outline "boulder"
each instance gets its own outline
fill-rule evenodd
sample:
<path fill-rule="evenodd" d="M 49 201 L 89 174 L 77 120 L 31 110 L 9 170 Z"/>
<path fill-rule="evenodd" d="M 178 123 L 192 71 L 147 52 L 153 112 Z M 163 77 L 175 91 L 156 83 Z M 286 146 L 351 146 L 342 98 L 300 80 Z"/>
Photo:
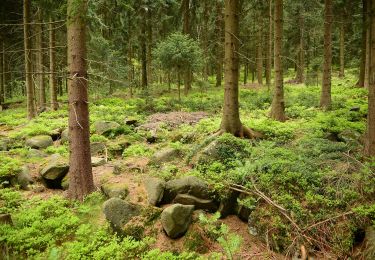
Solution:
<path fill-rule="evenodd" d="M 39 136 L 35 136 L 26 140 L 26 146 L 28 146 L 35 149 L 43 149 L 53 145 L 53 141 L 51 137 L 52 136 L 45 135 L 41 135 Z"/>
<path fill-rule="evenodd" d="M 141 210 L 139 206 L 130 203 L 118 198 L 112 198 L 104 202 L 103 207 L 103 211 L 106 219 L 116 231 L 120 231 L 121 232 L 123 226 L 130 221 L 133 217 L 138 216 L 141 212 Z"/>
<path fill-rule="evenodd" d="M 124 120 L 125 125 L 132 126 L 137 126 L 139 122 L 138 119 L 131 117 L 129 117 Z"/>
<path fill-rule="evenodd" d="M 91 163 L 92 167 L 96 167 L 104 165 L 106 162 L 107 161 L 103 158 L 97 157 L 91 157 Z"/>
<path fill-rule="evenodd" d="M 35 149 L 30 149 L 28 152 L 27 157 L 30 158 L 43 158 L 48 156 L 47 154 L 42 151 Z"/>
<path fill-rule="evenodd" d="M 180 156 L 180 151 L 176 149 L 172 148 L 167 148 L 165 149 L 164 149 L 155 153 L 151 158 L 150 163 L 159 165 L 163 163 L 172 161 L 178 157 Z"/>
<path fill-rule="evenodd" d="M 209 190 L 207 183 L 200 179 L 194 176 L 189 176 L 169 181 L 166 183 L 162 203 L 167 204 L 173 201 L 177 194 L 189 194 L 201 199 L 205 199 L 209 200 L 211 198 Z"/>
<path fill-rule="evenodd" d="M 48 188 L 61 188 L 61 183 L 64 177 L 65 177 L 69 170 L 69 165 L 60 155 L 56 154 L 52 155 L 49 161 L 45 167 L 41 170 L 40 174 L 44 182 Z"/>
<path fill-rule="evenodd" d="M 120 124 L 116 123 L 118 122 L 108 121 L 98 121 L 94 123 L 95 132 L 101 135 L 113 130 L 115 130 L 120 127 Z"/>
<path fill-rule="evenodd" d="M 218 206 L 213 200 L 201 199 L 191 195 L 187 194 L 178 194 L 173 201 L 173 203 L 176 203 L 186 205 L 194 205 L 195 207 L 195 209 L 199 209 L 211 212 L 216 212 L 218 208 Z"/>
<path fill-rule="evenodd" d="M 108 198 L 116 198 L 125 199 L 128 195 L 129 193 L 128 188 L 125 184 L 121 183 L 105 183 L 101 185 L 101 189 L 104 195 Z"/>
<path fill-rule="evenodd" d="M 162 225 L 164 230 L 170 238 L 176 238 L 180 237 L 185 234 L 189 227 L 192 219 L 192 214 L 194 210 L 194 205 L 189 205 L 175 204 L 164 209 L 161 215 L 161 219 Z"/>
<path fill-rule="evenodd" d="M 100 142 L 94 142 L 90 144 L 91 157 L 92 156 L 96 156 L 102 154 L 104 154 L 106 150 L 106 145 Z"/>
<path fill-rule="evenodd" d="M 29 170 L 27 166 L 23 166 L 21 171 L 17 176 L 17 183 L 20 187 L 20 188 L 24 190 L 28 190 L 30 184 L 33 183 L 33 180 L 31 176 L 30 175 Z"/>
<path fill-rule="evenodd" d="M 7 214 L 0 214 L 0 224 L 4 224 L 13 225 L 13 221 L 12 220 L 11 215 L 6 213 Z"/>
<path fill-rule="evenodd" d="M 124 168 L 122 164 L 123 163 L 117 162 L 113 164 L 113 174 L 115 175 L 119 175 L 123 172 Z"/>
<path fill-rule="evenodd" d="M 155 206 L 159 204 L 163 198 L 164 190 L 166 184 L 164 180 L 157 178 L 147 178 L 144 183 L 146 190 L 149 204 Z"/>
<path fill-rule="evenodd" d="M 128 138 L 127 138 L 123 136 L 120 136 L 115 139 L 109 141 L 108 145 L 108 149 L 109 153 L 113 156 L 122 156 L 124 150 L 130 146 L 131 144 Z"/>
<path fill-rule="evenodd" d="M 69 142 L 69 131 L 70 130 L 66 129 L 64 130 L 63 130 L 61 134 L 61 138 L 60 140 L 61 144 L 65 144 L 63 143 Z"/>

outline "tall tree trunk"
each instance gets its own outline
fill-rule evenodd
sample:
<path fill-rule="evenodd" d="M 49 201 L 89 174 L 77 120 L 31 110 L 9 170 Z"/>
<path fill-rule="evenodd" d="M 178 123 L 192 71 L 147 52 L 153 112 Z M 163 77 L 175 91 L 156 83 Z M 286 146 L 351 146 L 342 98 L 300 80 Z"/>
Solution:
<path fill-rule="evenodd" d="M 366 38 L 367 33 L 368 23 L 368 13 L 367 15 L 368 9 L 368 0 L 362 0 L 362 38 L 361 55 L 360 68 L 359 79 L 357 85 L 359 87 L 364 87 L 365 76 L 366 58 L 367 36 Z"/>
<path fill-rule="evenodd" d="M 283 77 L 282 54 L 282 47 L 283 15 L 283 0 L 275 0 L 275 10 L 274 17 L 275 25 L 274 23 L 275 33 L 275 41 L 274 56 L 275 78 L 275 86 L 273 99 L 272 103 L 270 116 L 274 119 L 283 122 L 286 120 L 285 111 L 284 91 L 283 86 Z"/>
<path fill-rule="evenodd" d="M 341 78 L 345 77 L 345 40 L 345 26 L 344 19 L 346 18 L 343 18 L 341 23 L 340 26 L 340 66 L 339 77 Z"/>
<path fill-rule="evenodd" d="M 37 83 L 39 87 L 39 106 L 41 110 L 44 110 L 46 103 L 45 83 L 44 66 L 44 56 L 43 35 L 42 18 L 41 9 L 39 9 L 37 15 L 38 19 L 38 23 L 36 26 L 36 41 L 38 50 L 37 55 Z"/>
<path fill-rule="evenodd" d="M 4 89 L 5 82 L 4 67 L 3 63 L 3 59 L 4 53 L 3 55 L 4 49 L 3 47 L 0 57 L 0 107 L 1 109 L 1 105 L 4 103 L 5 99 L 5 87 Z M 3 42 L 1 41 L 0 40 L 1 45 L 2 46 L 3 46 Z M 1 38 L 0 39 L 1 40 L 2 40 Z"/>
<path fill-rule="evenodd" d="M 152 54 L 153 36 L 153 27 L 152 14 L 150 10 L 148 10 L 147 13 L 147 24 L 148 22 L 147 29 L 147 78 L 148 84 L 151 84 L 152 82 Z"/>
<path fill-rule="evenodd" d="M 147 65 L 147 49 L 146 38 L 147 40 L 146 33 L 146 28 L 147 24 L 146 19 L 146 10 L 144 10 L 142 11 L 143 15 L 141 27 L 141 35 L 140 39 L 141 53 L 140 52 L 141 58 L 141 76 L 142 74 L 141 80 L 141 84 L 142 88 L 146 88 L 148 85 Z"/>
<path fill-rule="evenodd" d="M 304 18 L 303 13 L 301 13 L 299 19 L 300 38 L 299 49 L 298 59 L 297 66 L 297 75 L 296 79 L 298 83 L 302 83 L 304 82 L 304 78 L 305 60 L 304 39 Z"/>
<path fill-rule="evenodd" d="M 371 4 L 370 20 L 370 32 L 371 38 L 370 36 L 371 41 L 370 50 L 370 82 L 369 86 L 368 105 L 367 131 L 367 135 L 365 143 L 365 155 L 369 157 L 375 157 L 375 0 L 371 0 Z"/>
<path fill-rule="evenodd" d="M 72 199 L 83 200 L 84 197 L 95 190 L 93 179 L 91 163 L 90 144 L 88 97 L 88 82 L 86 58 L 86 30 L 85 17 L 87 13 L 87 0 L 68 0 L 67 19 L 67 38 L 68 50 L 69 86 L 69 129 L 70 151 L 70 167 L 69 171 L 70 177 L 68 196 Z"/>
<path fill-rule="evenodd" d="M 208 45 L 209 45 L 208 41 L 209 31 L 209 24 L 208 26 L 209 20 L 209 10 L 208 1 L 206 0 L 204 1 L 203 20 L 203 32 L 202 36 L 203 46 L 203 50 L 205 58 L 204 66 L 203 71 L 203 76 L 205 81 L 208 81 L 209 69 L 209 58 L 208 60 L 209 54 Z"/>
<path fill-rule="evenodd" d="M 134 75 L 133 57 L 133 48 L 131 42 L 132 41 L 129 41 L 128 46 L 128 65 L 130 69 L 129 68 L 128 73 L 129 89 L 130 93 L 129 93 L 131 98 L 133 97 L 133 93 Z"/>
<path fill-rule="evenodd" d="M 370 38 L 370 31 L 368 27 L 366 34 L 366 50 L 365 67 L 365 72 L 364 83 L 364 87 L 367 88 L 369 87 L 369 81 L 370 75 L 369 77 L 370 69 L 370 43 L 371 45 Z"/>
<path fill-rule="evenodd" d="M 272 64 L 272 41 L 273 43 L 272 36 L 272 30 L 273 26 L 272 17 L 272 0 L 269 0 L 269 11 L 268 20 L 269 24 L 268 35 L 268 39 L 266 39 L 266 84 L 270 89 L 271 84 Z"/>
<path fill-rule="evenodd" d="M 190 0 L 184 0 L 182 1 L 183 9 L 183 33 L 190 36 L 191 35 L 190 24 Z M 191 82 L 192 72 L 190 67 L 186 67 L 184 73 L 184 93 L 186 96 L 191 88 Z"/>
<path fill-rule="evenodd" d="M 324 57 L 322 87 L 321 97 L 320 102 L 320 106 L 324 109 L 331 109 L 331 73 L 332 67 L 331 69 L 332 61 L 332 31 L 333 11 L 332 0 L 325 0 L 324 23 Z"/>
<path fill-rule="evenodd" d="M 215 66 L 216 76 L 216 87 L 220 87 L 222 84 L 223 63 L 223 48 L 222 43 L 223 39 L 223 9 L 221 1 L 216 1 L 216 15 L 215 26 L 216 44 Z"/>
<path fill-rule="evenodd" d="M 51 109 L 53 110 L 57 110 L 58 108 L 57 93 L 56 72 L 56 64 L 55 43 L 55 30 L 52 22 L 53 22 L 52 18 L 50 16 L 49 21 L 49 67 L 50 73 L 49 77 L 50 93 L 50 97 Z"/>
<path fill-rule="evenodd" d="M 263 85 L 263 50 L 262 46 L 263 42 L 262 35 L 262 28 L 263 26 L 261 22 L 261 17 L 258 18 L 260 24 L 258 24 L 257 39 L 257 50 L 256 54 L 257 60 L 257 78 L 258 84 Z"/>
<path fill-rule="evenodd" d="M 28 119 L 33 119 L 36 115 L 36 110 L 35 106 L 33 82 L 32 78 L 31 47 L 30 20 L 30 16 L 31 0 L 24 0 L 23 12 L 24 34 L 24 40 L 25 62 L 25 75 L 26 81 L 27 103 L 27 115 Z"/>

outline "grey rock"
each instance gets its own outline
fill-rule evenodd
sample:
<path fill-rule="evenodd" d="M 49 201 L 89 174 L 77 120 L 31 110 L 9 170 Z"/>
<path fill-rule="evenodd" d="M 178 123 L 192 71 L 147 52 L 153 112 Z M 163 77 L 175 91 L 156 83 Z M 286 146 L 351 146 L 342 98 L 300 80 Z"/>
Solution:
<path fill-rule="evenodd" d="M 176 238 L 180 237 L 185 234 L 189 227 L 191 222 L 192 216 L 194 209 L 194 205 L 187 205 L 175 204 L 170 206 L 163 210 L 161 216 L 161 220 L 163 228 L 167 234 L 171 238 Z"/>
<path fill-rule="evenodd" d="M 163 163 L 172 161 L 180 156 L 180 151 L 176 149 L 172 148 L 168 148 L 164 149 L 155 153 L 151 158 L 150 163 L 154 164 L 158 164 L 158 165 Z"/>
<path fill-rule="evenodd" d="M 60 141 L 61 139 L 61 144 L 63 144 L 69 142 L 69 131 L 70 130 L 66 129 L 64 130 L 63 130 L 61 134 L 61 138 Z"/>
<path fill-rule="evenodd" d="M 94 142 L 90 144 L 90 148 L 91 154 L 92 156 L 96 156 L 102 154 L 104 154 L 106 149 L 106 145 L 100 142 Z"/>
<path fill-rule="evenodd" d="M 104 165 L 106 162 L 107 161 L 103 158 L 97 157 L 91 157 L 91 163 L 92 167 L 96 167 Z"/>
<path fill-rule="evenodd" d="M 47 157 L 47 154 L 42 151 L 35 149 L 30 149 L 28 152 L 27 157 L 30 158 L 40 158 Z"/>
<path fill-rule="evenodd" d="M 6 224 L 13 225 L 13 222 L 10 214 L 0 214 L 0 224 Z"/>
<path fill-rule="evenodd" d="M 138 119 L 130 117 L 128 119 L 127 117 L 124 121 L 125 124 L 131 126 L 137 126 L 139 122 Z"/>
<path fill-rule="evenodd" d="M 360 111 L 360 107 L 357 106 L 355 107 L 350 108 L 350 111 L 353 112 L 359 112 Z"/>
<path fill-rule="evenodd" d="M 118 122 L 108 121 L 98 121 L 94 123 L 94 127 L 97 134 L 105 134 L 105 133 L 110 131 L 115 130 L 120 127 L 120 124 L 116 123 Z"/>
<path fill-rule="evenodd" d="M 69 170 L 69 165 L 65 159 L 58 155 L 52 155 L 47 165 L 41 170 L 40 174 L 43 180 L 48 188 L 61 188 L 61 182 L 68 172 Z"/>
<path fill-rule="evenodd" d="M 167 204 L 173 201 L 177 194 L 189 194 L 201 199 L 205 199 L 209 200 L 211 196 L 210 195 L 209 188 L 206 182 L 194 176 L 188 176 L 179 179 L 168 181 L 166 184 L 163 199 L 163 204 Z"/>
<path fill-rule="evenodd" d="M 24 190 L 28 190 L 30 184 L 33 183 L 33 180 L 29 173 L 29 170 L 27 166 L 23 166 L 22 169 L 22 170 L 17 176 L 17 183 L 20 187 L 20 188 Z"/>
<path fill-rule="evenodd" d="M 125 199 L 128 195 L 129 194 L 128 187 L 122 183 L 105 183 L 101 185 L 101 189 L 104 195 L 108 198 L 116 198 Z"/>
<path fill-rule="evenodd" d="M 173 203 L 177 203 L 185 205 L 194 205 L 195 207 L 195 209 L 199 209 L 211 212 L 216 212 L 218 208 L 217 204 L 212 200 L 202 199 L 196 197 L 188 194 L 178 194 L 173 201 Z"/>
<path fill-rule="evenodd" d="M 112 198 L 104 202 L 103 207 L 103 211 L 106 218 L 110 223 L 115 230 L 121 231 L 123 226 L 127 223 L 134 217 L 140 215 L 141 211 L 140 207 L 134 204 L 125 201 L 118 198 Z"/>
<path fill-rule="evenodd" d="M 166 184 L 164 180 L 157 178 L 147 178 L 144 183 L 146 190 L 149 204 L 155 206 L 159 204 L 163 198 L 164 190 Z"/>
<path fill-rule="evenodd" d="M 53 145 L 53 141 L 51 137 L 47 135 L 42 135 L 38 136 L 35 136 L 26 140 L 26 146 L 37 149 L 43 149 Z"/>

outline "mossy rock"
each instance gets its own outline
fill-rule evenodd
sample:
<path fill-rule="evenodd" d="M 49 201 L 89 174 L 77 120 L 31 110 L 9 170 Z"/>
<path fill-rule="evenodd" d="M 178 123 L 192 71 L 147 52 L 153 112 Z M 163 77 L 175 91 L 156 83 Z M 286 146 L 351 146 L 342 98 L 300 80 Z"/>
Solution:
<path fill-rule="evenodd" d="M 163 197 L 165 186 L 166 184 L 164 180 L 157 178 L 147 178 L 144 183 L 146 190 L 149 204 L 154 206 L 158 205 L 161 201 Z"/>
<path fill-rule="evenodd" d="M 41 135 L 39 136 L 35 136 L 30 138 L 26 140 L 26 146 L 36 149 L 43 149 L 53 145 L 53 141 L 50 135 Z"/>
<path fill-rule="evenodd" d="M 194 205 L 189 205 L 175 204 L 170 206 L 163 210 L 161 216 L 161 220 L 163 228 L 166 233 L 169 237 L 174 239 L 180 237 L 184 235 L 188 229 L 191 223 L 192 218 L 192 214 L 194 210 Z"/>
<path fill-rule="evenodd" d="M 44 182 L 48 188 L 62 188 L 61 183 L 64 178 L 68 172 L 69 170 L 69 165 L 67 161 L 59 155 L 55 154 L 50 157 L 49 161 L 45 167 L 41 170 L 40 174 Z"/>
<path fill-rule="evenodd" d="M 118 129 L 120 126 L 121 125 L 116 122 L 112 121 L 96 121 L 93 126 L 97 134 L 104 135 L 109 132 Z"/>
<path fill-rule="evenodd" d="M 106 197 L 109 198 L 116 198 L 125 199 L 128 195 L 129 193 L 127 185 L 126 185 L 122 183 L 105 183 L 101 185 L 101 190 Z"/>
<path fill-rule="evenodd" d="M 151 157 L 150 162 L 152 164 L 158 165 L 175 160 L 181 157 L 181 151 L 177 150 L 179 149 L 171 148 L 167 148 L 157 152 Z"/>

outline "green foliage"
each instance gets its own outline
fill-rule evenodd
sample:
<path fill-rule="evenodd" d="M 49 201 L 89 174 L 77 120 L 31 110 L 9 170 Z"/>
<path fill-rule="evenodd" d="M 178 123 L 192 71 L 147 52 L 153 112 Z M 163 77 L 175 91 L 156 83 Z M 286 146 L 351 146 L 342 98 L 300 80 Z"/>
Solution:
<path fill-rule="evenodd" d="M 174 33 L 169 36 L 165 41 L 159 43 L 155 51 L 155 54 L 164 69 L 168 70 L 173 69 L 179 71 L 188 67 L 193 70 L 197 70 L 201 67 L 202 57 L 202 52 L 200 49 L 199 44 L 188 36 L 180 33 Z"/>
<path fill-rule="evenodd" d="M 0 206 L 1 204 L 0 210 L 0 214 L 11 213 L 15 211 L 23 202 L 23 198 L 19 192 L 9 188 L 4 188 L 0 189 Z"/>
<path fill-rule="evenodd" d="M 4 181 L 8 180 L 12 177 L 15 177 L 21 170 L 21 164 L 19 160 L 14 158 L 9 157 L 4 155 L 1 155 L 0 158 L 0 184 Z"/>
<path fill-rule="evenodd" d="M 147 157 L 152 155 L 152 150 L 145 144 L 133 144 L 124 150 L 123 155 L 125 157 L 139 156 L 143 156 Z"/>

